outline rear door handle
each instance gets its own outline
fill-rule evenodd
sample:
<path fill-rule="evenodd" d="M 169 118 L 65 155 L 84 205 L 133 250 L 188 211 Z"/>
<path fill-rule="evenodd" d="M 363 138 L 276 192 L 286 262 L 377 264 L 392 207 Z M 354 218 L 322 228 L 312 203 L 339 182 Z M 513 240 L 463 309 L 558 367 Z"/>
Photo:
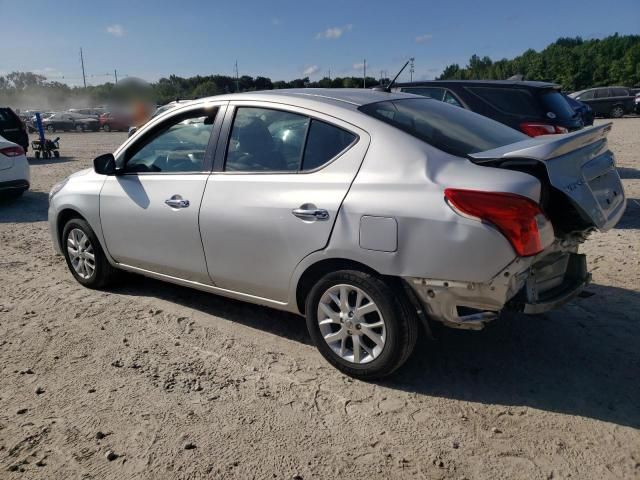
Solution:
<path fill-rule="evenodd" d="M 309 209 L 305 208 L 298 208 L 291 211 L 293 215 L 304 220 L 325 220 L 329 219 L 329 214 L 327 210 L 314 208 Z"/>
<path fill-rule="evenodd" d="M 181 199 L 183 198 L 179 195 L 174 195 L 169 199 L 165 200 L 165 204 L 172 208 L 185 208 L 189 207 L 190 203 L 189 200 Z"/>

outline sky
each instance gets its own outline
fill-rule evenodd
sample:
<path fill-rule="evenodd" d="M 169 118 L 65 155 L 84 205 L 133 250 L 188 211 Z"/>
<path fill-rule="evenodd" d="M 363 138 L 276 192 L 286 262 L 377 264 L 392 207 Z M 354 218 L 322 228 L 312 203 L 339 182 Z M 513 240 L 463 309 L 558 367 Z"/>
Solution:
<path fill-rule="evenodd" d="M 362 75 L 362 64 L 366 58 L 368 75 L 378 78 L 383 70 L 391 78 L 410 56 L 415 58 L 414 80 L 435 78 L 447 64 L 457 63 L 464 67 L 472 54 L 487 55 L 493 59 L 511 58 L 530 48 L 540 50 L 561 36 L 601 38 L 614 33 L 640 34 L 640 0 L 534 0 L 506 0 L 394 1 L 325 0 L 313 2 L 267 0 L 215 1 L 150 1 L 144 0 L 74 1 L 0 0 L 0 75 L 15 71 L 32 71 L 71 85 L 82 84 L 79 50 L 83 48 L 88 85 L 112 81 L 116 69 L 119 77 L 132 76 L 152 81 L 171 74 L 182 76 L 218 74 L 233 75 L 236 59 L 240 75 L 265 76 L 275 80 L 289 80 L 306 76 L 316 81 L 326 75 L 339 76 Z M 409 80 L 408 68 L 401 80 Z"/>

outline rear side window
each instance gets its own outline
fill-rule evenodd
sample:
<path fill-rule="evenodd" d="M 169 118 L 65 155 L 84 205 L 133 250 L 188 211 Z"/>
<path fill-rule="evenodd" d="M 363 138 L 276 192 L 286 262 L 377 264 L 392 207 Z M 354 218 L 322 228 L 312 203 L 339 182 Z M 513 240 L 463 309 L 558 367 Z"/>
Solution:
<path fill-rule="evenodd" d="M 463 157 L 470 154 L 492 149 L 524 140 L 529 137 L 507 126 L 475 113 L 440 102 L 427 99 L 401 99 L 375 103 L 361 106 L 359 110 L 401 130 L 441 150 L 451 154 Z"/>
<path fill-rule="evenodd" d="M 540 115 L 540 110 L 533 96 L 529 91 L 524 89 L 510 88 L 476 87 L 467 87 L 468 90 L 495 108 L 505 113 L 520 116 L 525 115 L 536 116 Z"/>
<path fill-rule="evenodd" d="M 540 97 L 547 117 L 553 119 L 553 118 L 564 119 L 570 119 L 577 115 L 565 97 L 557 91 L 550 91 L 546 93 L 543 93 Z"/>
<path fill-rule="evenodd" d="M 431 98 L 438 100 L 443 100 L 444 92 L 444 88 L 432 87 L 406 87 L 401 89 L 402 92 L 414 94 L 423 96 Z"/>
<path fill-rule="evenodd" d="M 627 90 L 622 88 L 613 88 L 612 91 L 612 96 L 618 97 L 629 96 L 629 94 Z"/>
<path fill-rule="evenodd" d="M 298 170 L 302 156 L 306 134 L 310 119 L 305 116 L 293 113 L 270 109 L 243 107 L 237 109 L 233 124 L 230 141 L 228 147 L 225 171 L 251 171 L 294 172 Z"/>
<path fill-rule="evenodd" d="M 303 171 L 313 170 L 322 166 L 351 145 L 356 139 L 355 135 L 342 129 L 314 119 L 311 123 L 304 153 L 302 168 Z"/>
<path fill-rule="evenodd" d="M 228 148 L 225 171 L 258 172 L 297 172 L 314 170 L 322 166 L 353 144 L 357 137 L 352 133 L 330 124 L 295 113 L 271 109 L 247 107 L 239 107 L 235 116 Z"/>
<path fill-rule="evenodd" d="M 595 92 L 595 98 L 597 99 L 608 98 L 611 96 L 608 88 L 600 88 L 602 89 L 597 89 Z"/>

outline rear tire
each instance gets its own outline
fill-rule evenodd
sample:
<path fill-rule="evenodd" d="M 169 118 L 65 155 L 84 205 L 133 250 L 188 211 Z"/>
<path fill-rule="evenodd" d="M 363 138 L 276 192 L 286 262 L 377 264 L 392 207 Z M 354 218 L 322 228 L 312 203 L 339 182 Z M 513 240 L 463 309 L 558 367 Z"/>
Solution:
<path fill-rule="evenodd" d="M 623 117 L 625 113 L 624 108 L 618 105 L 613 107 L 610 113 L 611 118 L 617 119 Z"/>
<path fill-rule="evenodd" d="M 56 151 L 53 152 L 53 154 L 55 158 L 59 158 L 60 156 L 60 152 L 56 150 Z"/>
<path fill-rule="evenodd" d="M 404 364 L 414 349 L 418 333 L 417 315 L 402 290 L 384 281 L 374 274 L 353 270 L 341 270 L 324 275 L 312 288 L 306 300 L 306 322 L 312 340 L 325 359 L 336 368 L 349 376 L 364 380 L 370 380 L 387 376 Z M 346 299 L 343 304 L 342 297 Z"/>
<path fill-rule="evenodd" d="M 110 126 L 108 124 L 104 124 L 103 129 L 104 132 L 110 132 L 111 130 Z"/>
<path fill-rule="evenodd" d="M 48 125 L 50 126 L 47 126 L 46 130 L 50 133 L 54 133 L 55 131 L 55 127 L 52 125 Z"/>
<path fill-rule="evenodd" d="M 84 286 L 93 289 L 99 289 L 108 285 L 116 275 L 117 271 L 109 262 L 94 232 L 85 220 L 79 218 L 75 218 L 68 221 L 64 227 L 61 239 L 61 245 L 69 270 L 77 281 Z"/>

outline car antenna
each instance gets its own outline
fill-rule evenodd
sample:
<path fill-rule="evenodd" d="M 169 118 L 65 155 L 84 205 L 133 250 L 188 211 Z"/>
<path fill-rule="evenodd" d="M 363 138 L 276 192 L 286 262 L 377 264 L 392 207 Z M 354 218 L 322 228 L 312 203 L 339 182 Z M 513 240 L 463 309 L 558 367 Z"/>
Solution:
<path fill-rule="evenodd" d="M 404 70 L 410 62 L 410 60 L 408 60 L 400 70 L 398 73 L 389 84 L 384 87 L 383 91 L 389 92 L 390 93 L 393 85 Z"/>

